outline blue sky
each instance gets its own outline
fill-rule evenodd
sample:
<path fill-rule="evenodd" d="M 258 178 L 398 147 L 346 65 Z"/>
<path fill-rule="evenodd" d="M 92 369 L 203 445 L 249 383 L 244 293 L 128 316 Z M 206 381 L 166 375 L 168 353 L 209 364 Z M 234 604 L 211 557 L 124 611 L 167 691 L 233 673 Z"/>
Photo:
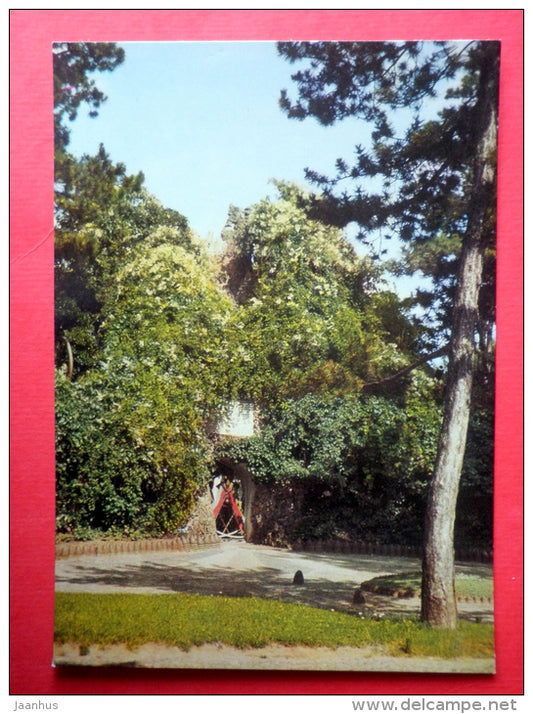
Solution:
<path fill-rule="evenodd" d="M 275 42 L 229 42 L 119 43 L 126 51 L 126 60 L 115 71 L 98 73 L 95 78 L 98 86 L 108 97 L 96 118 L 90 118 L 84 107 L 69 127 L 72 133 L 69 149 L 75 155 L 94 154 L 101 142 L 113 161 L 125 163 L 128 173 L 144 172 L 145 187 L 165 205 L 182 213 L 193 229 L 215 249 L 220 249 L 219 238 L 231 204 L 245 208 L 268 196 L 276 199 L 277 193 L 271 179 L 294 181 L 305 188 L 314 189 L 305 180 L 305 166 L 333 177 L 336 158 L 341 157 L 349 161 L 355 145 L 369 140 L 371 129 L 360 120 L 348 118 L 330 127 L 324 127 L 312 118 L 301 121 L 288 119 L 278 106 L 280 91 L 285 87 L 294 98 L 297 90 L 290 76 L 299 68 L 278 56 Z M 401 296 L 409 295 L 417 285 L 413 278 L 394 279 L 394 285 Z M 389 257 L 399 254 L 399 246 L 388 244 Z"/>
<path fill-rule="evenodd" d="M 71 125 L 70 151 L 75 154 L 94 153 L 102 142 L 114 162 L 124 162 L 129 173 L 144 172 L 146 188 L 167 206 L 176 209 L 187 217 L 191 226 L 201 237 L 218 236 L 225 223 L 230 203 L 243 209 L 268 195 L 277 196 L 270 179 L 292 180 L 306 186 L 303 169 L 307 166 L 333 175 L 335 159 L 348 155 L 354 145 L 369 133 L 357 120 L 344 121 L 333 127 L 322 127 L 312 118 L 302 122 L 288 119 L 280 110 L 278 102 L 281 88 L 293 89 L 290 75 L 296 68 L 277 56 L 275 43 L 119 43 L 126 51 L 126 61 L 112 73 L 98 73 L 96 83 L 109 96 L 93 120 L 82 110 Z"/>

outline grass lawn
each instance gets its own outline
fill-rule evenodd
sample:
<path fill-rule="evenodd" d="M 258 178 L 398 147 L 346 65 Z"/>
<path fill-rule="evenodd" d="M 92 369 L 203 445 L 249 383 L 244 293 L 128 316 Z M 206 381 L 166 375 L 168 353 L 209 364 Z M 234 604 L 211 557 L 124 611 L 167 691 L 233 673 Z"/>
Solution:
<path fill-rule="evenodd" d="M 146 642 L 157 642 L 175 646 L 185 650 L 194 645 L 216 642 L 240 648 L 258 648 L 274 643 L 289 645 L 325 646 L 334 648 L 340 646 L 363 647 L 382 644 L 391 655 L 454 657 L 489 657 L 493 655 L 493 629 L 491 625 L 461 622 L 457 631 L 435 630 L 413 619 L 372 619 L 295 604 L 255 598 L 234 598 L 180 594 L 106 594 L 57 592 L 56 596 L 55 641 L 59 643 L 74 642 L 84 646 L 122 643 L 132 648 Z"/>

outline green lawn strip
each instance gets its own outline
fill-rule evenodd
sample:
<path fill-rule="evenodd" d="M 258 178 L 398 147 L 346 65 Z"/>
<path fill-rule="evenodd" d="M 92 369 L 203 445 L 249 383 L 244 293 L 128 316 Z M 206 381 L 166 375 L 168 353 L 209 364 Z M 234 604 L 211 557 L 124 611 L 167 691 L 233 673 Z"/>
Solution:
<path fill-rule="evenodd" d="M 396 593 L 404 594 L 408 591 L 420 593 L 422 573 L 417 571 L 377 577 L 365 582 L 360 586 L 364 590 L 392 596 Z M 488 599 L 493 597 L 493 582 L 492 577 L 482 576 L 471 574 L 457 574 L 456 579 L 456 591 L 457 597 L 464 598 Z"/>
<path fill-rule="evenodd" d="M 132 649 L 145 642 L 160 642 L 186 650 L 195 645 L 216 642 L 240 648 L 258 648 L 272 644 L 338 647 L 343 646 L 362 647 L 379 645 L 385 647 L 389 654 L 450 657 L 485 657 L 493 655 L 493 629 L 490 625 L 462 622 L 455 632 L 431 629 L 413 619 L 370 619 L 296 604 L 250 598 L 234 598 L 180 594 L 107 594 L 58 592 L 56 596 L 55 641 L 59 643 L 75 642 L 82 646 L 124 643 Z"/>

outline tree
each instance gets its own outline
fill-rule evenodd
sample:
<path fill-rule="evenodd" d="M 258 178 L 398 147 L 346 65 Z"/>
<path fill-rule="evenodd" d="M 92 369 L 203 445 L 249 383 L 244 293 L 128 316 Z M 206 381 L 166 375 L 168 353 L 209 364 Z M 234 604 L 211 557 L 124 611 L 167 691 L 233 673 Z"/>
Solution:
<path fill-rule="evenodd" d="M 284 90 L 281 103 L 291 117 L 302 119 L 310 114 L 326 125 L 343 118 L 359 116 L 375 125 L 370 138 L 355 146 L 352 166 L 346 159 L 337 159 L 337 177 L 329 178 L 307 168 L 307 177 L 322 187 L 323 191 L 310 206 L 313 212 L 329 222 L 341 226 L 354 221 L 362 228 L 358 237 L 370 247 L 376 255 L 384 254 L 393 235 L 402 239 L 406 255 L 402 267 L 411 273 L 417 270 L 434 277 L 433 303 L 441 302 L 440 329 L 449 328 L 452 298 L 466 223 L 474 153 L 473 132 L 476 122 L 475 105 L 479 67 L 482 54 L 498 43 L 468 43 L 464 46 L 444 43 L 280 43 L 280 51 L 292 61 L 305 60 L 313 64 L 303 72 L 294 75 L 300 90 L 300 101 L 292 103 Z M 492 297 L 494 261 L 487 260 L 484 282 L 488 302 Z M 485 239 L 489 247 L 494 249 L 494 233 L 488 221 Z"/>
<path fill-rule="evenodd" d="M 305 61 L 305 69 L 292 75 L 298 86 L 299 99 L 293 103 L 284 90 L 280 103 L 290 117 L 301 119 L 312 115 L 325 125 L 346 117 L 360 117 L 374 126 L 369 147 L 356 146 L 353 165 L 340 158 L 337 162 L 337 177 L 332 180 L 308 170 L 308 177 L 324 188 L 323 194 L 308 204 L 313 213 L 336 225 L 359 224 L 363 241 L 378 233 L 385 241 L 393 233 L 411 245 L 426 244 L 442 235 L 461 238 L 461 259 L 454 281 L 453 316 L 450 328 L 450 354 L 444 417 L 427 507 L 423 573 L 422 618 L 434 626 L 455 627 L 457 620 L 454 577 L 453 534 L 457 496 L 469 420 L 475 345 L 475 330 L 479 323 L 480 285 L 488 256 L 494 245 L 496 129 L 497 123 L 499 43 L 493 42 L 445 43 L 279 43 L 279 52 L 292 62 Z M 416 114 L 404 132 L 401 127 L 399 109 L 413 107 Z M 337 192 L 339 184 L 354 180 L 357 188 Z M 438 95 L 439 101 L 432 113 L 424 106 Z"/>
<path fill-rule="evenodd" d="M 117 271 L 128 261 L 136 246 L 144 241 L 156 228 L 165 226 L 174 229 L 174 238 L 178 244 L 193 250 L 193 237 L 185 218 L 176 211 L 166 208 L 143 188 L 143 174 L 128 175 L 123 164 L 113 162 L 102 145 L 95 156 L 84 155 L 79 159 L 70 156 L 63 162 L 56 187 L 55 270 L 55 318 L 57 363 L 65 363 L 67 345 L 72 352 L 70 373 L 77 376 L 94 365 L 98 355 L 98 334 L 107 291 L 113 288 Z"/>
<path fill-rule="evenodd" d="M 112 71 L 124 61 L 125 51 L 113 43 L 80 43 L 60 42 L 53 45 L 55 163 L 55 276 L 56 298 L 56 354 L 58 359 L 66 362 L 68 374 L 73 375 L 75 354 L 77 368 L 86 369 L 92 365 L 96 356 L 95 317 L 100 309 L 94 257 L 98 249 L 98 225 L 101 215 L 107 215 L 119 192 L 138 191 L 143 181 L 142 174 L 127 178 L 123 164 L 113 166 L 102 146 L 95 157 L 84 157 L 79 161 L 67 151 L 70 134 L 68 122 L 75 119 L 81 106 L 87 105 L 90 116 L 97 117 L 98 109 L 107 98 L 97 86 L 93 76 L 97 71 Z"/>
<path fill-rule="evenodd" d="M 479 85 L 476 106 L 477 129 L 474 140 L 475 153 L 468 219 L 464 239 L 453 313 L 449 374 L 445 410 L 436 463 L 431 483 L 427 508 L 422 587 L 422 618 L 430 623 L 451 628 L 456 627 L 457 615 L 455 593 L 453 542 L 453 532 L 459 482 L 465 450 L 470 410 L 474 363 L 474 334 L 478 312 L 479 297 L 486 247 L 486 223 L 494 201 L 498 91 L 498 52 L 492 48 L 483 58 L 479 72 Z"/>
<path fill-rule="evenodd" d="M 57 511 L 59 529 L 139 529 L 153 534 L 170 533 L 187 520 L 196 492 L 209 479 L 210 451 L 207 426 L 220 414 L 232 392 L 232 355 L 236 352 L 224 331 L 234 304 L 215 283 L 209 260 L 199 242 L 194 249 L 179 244 L 190 240 L 187 231 L 183 237 L 176 228 L 161 225 L 142 241 L 133 246 L 114 275 L 114 285 L 107 288 L 102 313 L 97 364 L 71 382 L 59 371 L 56 392 Z"/>
<path fill-rule="evenodd" d="M 298 204 L 301 193 L 295 186 L 279 184 L 280 201 L 263 200 L 244 212 L 232 207 L 224 235 L 226 250 L 222 263 L 222 272 L 228 289 L 238 304 L 235 319 L 239 334 L 241 388 L 261 405 L 270 408 L 286 400 L 299 397 L 307 393 L 359 391 L 364 384 L 406 365 L 410 352 L 416 344 L 416 330 L 403 313 L 400 304 L 391 293 L 378 291 L 379 271 L 370 260 L 359 257 L 341 231 L 309 218 Z"/>
<path fill-rule="evenodd" d="M 114 43 L 82 43 L 60 42 L 53 45 L 54 105 L 54 124 L 56 153 L 63 153 L 69 141 L 69 131 L 65 124 L 65 119 L 73 121 L 76 117 L 81 104 L 88 104 L 90 116 L 97 116 L 99 106 L 105 101 L 106 96 L 97 86 L 91 75 L 97 71 L 112 71 L 124 61 L 125 51 Z"/>

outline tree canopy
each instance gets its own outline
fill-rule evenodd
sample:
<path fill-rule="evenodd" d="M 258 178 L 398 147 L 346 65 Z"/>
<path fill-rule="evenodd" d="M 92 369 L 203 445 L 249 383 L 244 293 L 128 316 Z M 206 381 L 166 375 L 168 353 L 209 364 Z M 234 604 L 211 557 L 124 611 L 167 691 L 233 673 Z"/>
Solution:
<path fill-rule="evenodd" d="M 468 221 L 480 107 L 477 99 L 483 67 L 500 51 L 498 42 L 338 42 L 278 43 L 278 52 L 292 63 L 301 63 L 305 67 L 292 75 L 299 95 L 292 101 L 287 90 L 282 91 L 280 104 L 289 117 L 301 120 L 311 116 L 326 125 L 351 117 L 360 117 L 372 126 L 370 141 L 356 142 L 348 156 L 338 159 L 335 174 L 329 177 L 308 168 L 305 173 L 322 191 L 311 204 L 312 214 L 341 227 L 353 222 L 360 227 L 359 238 L 381 253 L 393 237 L 404 242 L 405 258 L 397 270 L 413 273 L 417 270 L 433 279 L 434 291 L 420 291 L 418 296 L 423 308 L 432 307 L 438 327 L 446 333 L 439 338 L 448 340 L 451 321 L 451 309 L 462 242 Z M 494 271 L 495 215 L 493 210 L 486 213 L 483 227 L 485 252 L 484 285 L 477 329 L 487 338 L 494 315 Z"/>
<path fill-rule="evenodd" d="M 407 317 L 399 300 L 391 292 L 377 289 L 381 274 L 370 260 L 359 257 L 341 231 L 310 218 L 300 204 L 303 194 L 294 186 L 279 184 L 281 197 L 277 204 L 265 199 L 246 211 L 231 209 L 225 233 L 226 249 L 222 264 L 222 272 L 229 290 L 240 306 L 238 313 L 242 356 L 241 375 L 249 374 L 248 389 L 259 402 L 271 406 L 284 399 L 301 396 L 310 392 L 332 392 L 358 391 L 367 383 L 404 366 L 417 349 L 417 328 Z"/>
<path fill-rule="evenodd" d="M 65 120 L 73 121 L 77 116 L 80 106 L 84 104 L 88 105 L 90 116 L 97 116 L 99 107 L 106 98 L 104 93 L 98 88 L 92 75 L 97 71 L 112 71 L 124 61 L 125 55 L 124 49 L 113 43 L 82 43 L 60 42 L 53 45 L 54 105 L 54 120 L 56 151 L 62 153 L 69 141 L 69 131 Z"/>

